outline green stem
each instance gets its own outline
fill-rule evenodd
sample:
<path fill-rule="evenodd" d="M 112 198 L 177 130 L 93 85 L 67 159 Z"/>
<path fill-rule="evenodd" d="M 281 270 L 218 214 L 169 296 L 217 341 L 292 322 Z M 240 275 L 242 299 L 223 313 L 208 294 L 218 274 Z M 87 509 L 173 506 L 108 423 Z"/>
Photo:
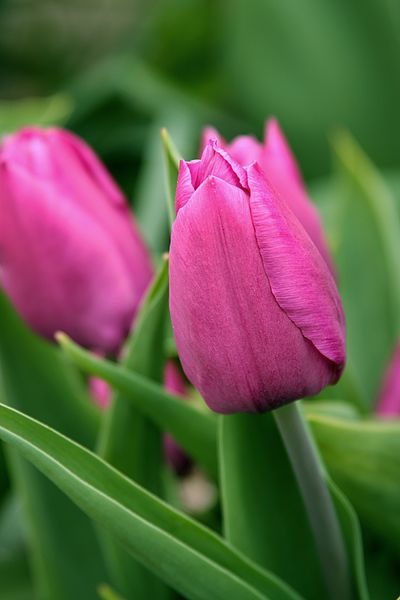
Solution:
<path fill-rule="evenodd" d="M 346 550 L 340 526 L 325 479 L 325 471 L 318 452 L 304 417 L 299 403 L 291 403 L 277 410 L 273 413 L 293 468 L 303 499 L 315 540 L 327 587 L 333 600 L 339 599 L 346 600 L 352 597 L 350 575 Z"/>

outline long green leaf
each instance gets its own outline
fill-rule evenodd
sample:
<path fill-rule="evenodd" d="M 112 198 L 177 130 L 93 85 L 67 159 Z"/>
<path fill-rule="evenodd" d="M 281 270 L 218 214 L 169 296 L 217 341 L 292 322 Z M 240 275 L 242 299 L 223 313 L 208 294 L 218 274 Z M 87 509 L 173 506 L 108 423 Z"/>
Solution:
<path fill-rule="evenodd" d="M 357 387 L 361 390 L 364 407 L 369 410 L 374 406 L 384 369 L 400 331 L 400 271 L 398 267 L 400 252 L 400 222 L 394 197 L 383 179 L 357 145 L 347 134 L 342 134 L 335 139 L 334 146 L 337 176 L 322 192 L 316 194 L 316 199 L 324 206 L 329 237 L 332 242 L 338 269 L 338 279 L 346 316 L 348 336 L 348 354 L 351 371 L 352 389 L 346 388 L 344 380 L 338 384 L 338 395 L 347 401 Z"/>
<path fill-rule="evenodd" d="M 111 363 L 93 356 L 63 336 L 60 340 L 69 357 L 82 369 L 103 378 L 112 385 L 126 393 L 126 399 L 132 402 L 164 430 L 170 431 L 188 452 L 199 457 L 200 462 L 214 472 L 218 468 L 216 452 L 217 423 L 215 418 L 201 418 L 198 410 L 178 398 L 166 393 L 159 387 L 139 376 Z M 250 470 L 248 468 L 240 474 L 240 482 L 237 471 L 233 470 L 229 473 L 229 480 L 223 478 L 223 485 L 226 490 L 225 497 L 232 494 L 234 506 L 241 508 L 235 512 L 228 507 L 228 519 L 237 520 L 236 524 L 240 546 L 256 560 L 260 560 L 261 553 L 266 552 L 261 559 L 276 564 L 278 558 L 265 550 L 266 540 L 261 533 L 249 529 L 253 518 L 251 514 L 246 514 L 241 505 L 244 495 L 251 494 L 250 487 L 247 493 L 247 486 L 250 482 L 254 494 L 264 494 L 263 498 L 269 494 L 266 486 L 263 490 L 259 479 L 253 481 Z M 346 541 L 353 565 L 354 578 L 358 588 L 359 598 L 365 600 L 367 596 L 362 566 L 363 556 L 359 527 L 356 515 L 348 502 L 336 489 L 332 483 L 331 488 L 346 537 Z M 226 455 L 242 459 L 246 453 L 246 466 L 256 460 L 257 453 L 250 450 L 263 445 L 262 434 L 256 436 L 244 428 L 240 434 L 246 438 L 249 449 L 247 454 L 243 444 L 234 441 L 235 436 L 228 437 Z M 278 454 L 278 462 L 283 470 L 272 468 L 269 475 L 275 483 L 289 485 L 285 478 L 287 474 L 287 460 Z M 269 496 L 268 501 L 271 506 L 277 506 L 278 515 L 282 514 L 282 499 L 276 487 Z M 267 447 L 278 434 L 270 431 L 271 438 L 264 436 L 264 448 L 260 455 L 260 461 L 270 455 L 275 456 L 275 447 L 267 452 Z M 295 565 L 276 565 L 277 570 L 284 568 L 293 579 L 300 576 Z M 279 521 L 283 530 L 287 527 L 287 523 L 281 522 L 272 509 L 273 521 L 269 524 L 264 511 L 264 522 L 274 530 Z M 291 494 L 285 494 L 285 506 L 298 506 L 296 501 L 297 489 Z M 300 537 L 308 538 L 307 527 L 302 527 L 302 520 L 296 521 L 295 530 Z M 257 428 L 268 430 L 268 415 L 257 418 Z M 285 551 L 283 539 L 279 540 L 281 553 Z M 305 574 L 303 584 L 308 585 L 308 576 Z M 313 415 L 312 402 L 310 402 L 309 413 Z M 288 518 L 290 523 L 293 515 L 288 511 Z M 320 449 L 324 458 L 324 445 Z M 211 450 L 206 460 L 206 450 Z M 223 466 L 223 477 L 227 470 Z M 243 415 L 244 420 L 252 418 Z"/>
<path fill-rule="evenodd" d="M 400 499 L 399 477 L 400 471 L 400 424 L 397 420 L 392 422 L 367 420 L 363 421 L 346 420 L 317 414 L 310 414 L 309 418 L 311 426 L 330 472 L 341 488 L 351 500 L 358 513 L 374 532 L 382 537 L 399 552 L 400 548 L 400 515 L 399 511 Z"/>
<path fill-rule="evenodd" d="M 161 430 L 168 431 L 185 450 L 214 477 L 218 475 L 217 460 L 217 448 L 216 419 L 214 413 L 198 410 L 190 401 L 182 402 L 181 398 L 168 393 L 159 385 L 139 375 L 109 361 L 97 357 L 80 347 L 64 334 L 58 334 L 57 338 L 66 354 L 76 365 L 87 373 L 103 379 L 124 394 L 125 399 L 149 418 L 153 420 Z"/>
<path fill-rule="evenodd" d="M 9 462 L 12 479 L 22 501 L 31 551 L 30 557 L 38 596 L 46 600 L 53 600 L 74 598 L 84 600 L 97 599 L 96 588 L 100 581 L 107 581 L 107 574 L 101 552 L 92 523 L 56 487 L 13 451 L 9 450 Z M 89 446 L 94 444 L 99 422 L 99 413 L 83 390 L 82 383 L 57 348 L 35 336 L 19 319 L 4 296 L 0 294 L 0 312 L 2 327 L 0 339 L 0 396 L 6 402 L 47 423 L 80 442 Z M 63 552 L 59 553 L 61 539 Z"/>
<path fill-rule="evenodd" d="M 137 482 L 158 495 L 162 495 L 162 472 L 163 460 L 161 431 L 153 422 L 126 400 L 123 392 L 117 392 L 105 417 L 100 435 L 99 453 L 104 459 Z M 164 348 L 164 336 L 168 297 L 168 261 L 164 260 L 144 300 L 135 322 L 134 329 L 124 351 L 123 363 L 129 369 L 144 374 L 151 379 L 162 382 L 165 359 Z M 122 549 L 115 545 L 114 540 L 106 536 L 102 536 L 104 549 L 115 578 L 115 583 L 123 595 L 129 597 L 136 595 L 145 598 L 150 597 L 156 600 L 168 597 L 168 590 L 161 581 L 135 561 Z"/>
<path fill-rule="evenodd" d="M 215 534 L 183 514 L 175 510 L 124 476 L 91 452 L 56 432 L 11 408 L 0 404 L 0 437 L 19 451 L 58 486 L 91 517 L 115 535 L 141 563 L 145 565 L 187 598 L 201 600 L 235 598 L 239 600 L 267 598 L 274 600 L 285 600 L 299 598 L 297 594 L 271 574 L 259 569 L 242 555 L 234 550 Z"/>

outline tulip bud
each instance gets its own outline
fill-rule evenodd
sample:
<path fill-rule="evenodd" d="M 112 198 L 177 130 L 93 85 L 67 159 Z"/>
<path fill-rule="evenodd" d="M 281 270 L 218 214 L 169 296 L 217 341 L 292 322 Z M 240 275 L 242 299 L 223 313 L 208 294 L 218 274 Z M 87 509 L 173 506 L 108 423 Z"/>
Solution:
<path fill-rule="evenodd" d="M 317 210 L 309 198 L 296 160 L 276 120 L 271 118 L 266 124 L 264 144 L 259 143 L 253 136 L 240 136 L 236 138 L 229 144 L 212 128 L 205 128 L 202 137 L 202 149 L 210 139 L 217 140 L 219 146 L 229 152 L 230 156 L 243 166 L 249 165 L 256 160 L 267 177 L 269 182 L 278 194 L 282 196 L 296 216 L 328 264 L 330 269 L 334 271 L 329 251 L 324 236 L 323 230 Z"/>
<path fill-rule="evenodd" d="M 169 465 L 177 475 L 185 475 L 191 465 L 191 460 L 183 449 L 179 446 L 171 435 L 167 434 L 164 437 L 164 449 L 166 460 Z M 164 375 L 164 385 L 166 390 L 172 393 L 184 397 L 186 394 L 186 386 L 181 374 L 173 361 L 169 360 L 166 364 Z"/>
<path fill-rule="evenodd" d="M 316 394 L 325 386 L 338 380 L 345 364 L 345 331 L 343 311 L 335 282 L 325 261 L 284 199 L 268 182 L 261 168 L 256 163 L 244 168 L 214 142 L 209 142 L 199 160 L 180 163 L 176 197 L 177 218 L 173 224 L 170 253 L 170 310 L 178 351 L 185 373 L 213 410 L 222 413 L 267 411 L 300 397 Z"/>
<path fill-rule="evenodd" d="M 29 128 L 4 138 L 0 147 L 0 283 L 23 318 L 40 335 L 51 339 L 57 330 L 63 330 L 80 344 L 104 353 L 117 351 L 129 330 L 138 305 L 152 275 L 152 269 L 148 253 L 131 218 L 128 206 L 121 192 L 96 156 L 87 145 L 69 132 L 56 129 Z"/>
<path fill-rule="evenodd" d="M 376 411 L 379 416 L 383 418 L 400 418 L 400 343 L 398 343 L 390 363 L 386 372 L 381 392 L 379 398 Z"/>

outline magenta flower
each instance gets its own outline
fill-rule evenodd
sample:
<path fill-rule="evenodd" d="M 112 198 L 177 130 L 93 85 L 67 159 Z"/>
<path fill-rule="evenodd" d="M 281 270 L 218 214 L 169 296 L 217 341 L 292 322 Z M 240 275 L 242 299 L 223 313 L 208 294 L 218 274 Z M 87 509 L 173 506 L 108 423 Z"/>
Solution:
<path fill-rule="evenodd" d="M 184 475 L 188 470 L 191 465 L 191 461 L 189 457 L 186 453 L 170 434 L 165 434 L 164 439 L 164 451 L 166 460 L 169 465 L 177 475 Z M 164 386 L 167 391 L 180 396 L 183 398 L 186 396 L 186 386 L 183 378 L 176 364 L 170 359 L 166 364 L 164 372 Z"/>
<path fill-rule="evenodd" d="M 71 133 L 57 129 L 28 128 L 5 138 L 0 147 L 0 284 L 24 319 L 40 335 L 51 338 L 57 330 L 63 330 L 80 344 L 104 353 L 117 351 L 129 330 L 140 300 L 151 278 L 152 268 L 147 250 L 131 217 L 128 206 L 121 192 L 96 156 L 86 144 Z"/>
<path fill-rule="evenodd" d="M 379 416 L 383 418 L 400 418 L 400 343 L 398 343 L 387 370 L 379 398 L 376 411 Z"/>
<path fill-rule="evenodd" d="M 308 196 L 297 162 L 276 120 L 271 118 L 266 124 L 264 144 L 262 144 L 252 136 L 240 136 L 236 138 L 228 145 L 215 129 L 209 127 L 204 130 L 202 137 L 202 149 L 212 139 L 217 140 L 219 146 L 228 151 L 231 157 L 244 166 L 248 165 L 255 161 L 260 165 L 267 177 L 269 182 L 278 194 L 282 196 L 301 223 L 319 250 L 333 272 L 332 260 L 326 243 L 322 226 L 317 210 Z"/>
<path fill-rule="evenodd" d="M 209 142 L 200 160 L 181 162 L 176 195 L 177 218 L 173 226 L 170 253 L 170 310 L 178 351 L 185 373 L 213 410 L 223 413 L 269 410 L 295 399 L 317 393 L 325 386 L 338 380 L 345 364 L 345 331 L 343 311 L 335 282 L 325 261 L 282 195 L 277 194 L 257 163 L 244 168 L 214 142 Z"/>

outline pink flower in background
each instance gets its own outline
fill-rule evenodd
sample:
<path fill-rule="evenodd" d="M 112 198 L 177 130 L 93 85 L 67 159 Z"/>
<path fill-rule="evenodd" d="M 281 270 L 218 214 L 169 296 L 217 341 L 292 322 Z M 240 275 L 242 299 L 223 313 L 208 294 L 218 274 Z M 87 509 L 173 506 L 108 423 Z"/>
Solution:
<path fill-rule="evenodd" d="M 213 410 L 223 413 L 269 410 L 295 399 L 317 393 L 326 385 L 336 383 L 345 364 L 345 328 L 342 307 L 335 281 L 324 259 L 285 200 L 268 182 L 262 169 L 256 163 L 244 168 L 214 142 L 210 142 L 205 148 L 200 161 L 181 162 L 176 195 L 177 217 L 173 225 L 170 252 L 170 310 L 178 351 L 185 373 Z"/>
<path fill-rule="evenodd" d="M 387 370 L 385 376 L 378 402 L 376 412 L 381 418 L 400 418 L 400 343 L 398 343 Z"/>
<path fill-rule="evenodd" d="M 26 322 L 40 335 L 51 339 L 57 330 L 63 330 L 80 344 L 104 353 L 116 353 L 128 333 L 139 303 L 152 275 L 152 267 L 148 253 L 130 214 L 129 208 L 121 192 L 97 157 L 85 143 L 69 132 L 58 129 L 27 128 L 4 138 L 0 148 L 0 284 Z"/>
<path fill-rule="evenodd" d="M 112 390 L 109 384 L 105 381 L 96 377 L 91 377 L 89 380 L 89 388 L 90 394 L 92 398 L 100 409 L 107 409 L 111 403 L 112 395 Z"/>
<path fill-rule="evenodd" d="M 170 466 L 178 475 L 182 475 L 186 473 L 191 464 L 191 460 L 184 450 L 179 446 L 171 435 L 165 433 L 164 440 L 164 451 L 167 462 Z M 164 386 L 167 391 L 180 396 L 185 397 L 187 392 L 185 383 L 180 371 L 176 364 L 171 360 L 169 360 L 166 365 L 164 373 Z"/>
<path fill-rule="evenodd" d="M 210 139 L 217 140 L 219 146 L 229 152 L 230 156 L 243 166 L 249 165 L 255 161 L 261 166 L 269 182 L 278 194 L 282 196 L 301 223 L 319 250 L 333 272 L 333 265 L 325 239 L 322 225 L 317 210 L 308 196 L 297 162 L 279 125 L 275 119 L 269 119 L 266 125 L 264 142 L 262 143 L 252 136 L 239 136 L 229 144 L 220 136 L 216 130 L 210 127 L 204 129 L 202 136 L 202 149 L 206 146 Z"/>

